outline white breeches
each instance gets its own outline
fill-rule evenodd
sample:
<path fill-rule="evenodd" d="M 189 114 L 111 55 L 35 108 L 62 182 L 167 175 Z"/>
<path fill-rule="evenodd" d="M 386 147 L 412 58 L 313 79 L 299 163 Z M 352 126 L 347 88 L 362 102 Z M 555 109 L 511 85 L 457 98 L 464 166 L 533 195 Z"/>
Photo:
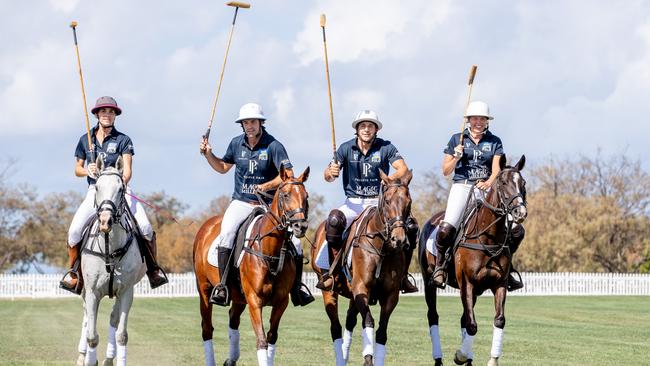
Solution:
<path fill-rule="evenodd" d="M 449 194 L 444 219 L 442 220 L 458 228 L 459 225 L 468 202 L 468 197 L 472 191 L 473 184 L 459 183 L 454 183 L 451 188 Z M 469 201 L 471 202 L 475 200 L 484 200 L 486 192 L 479 189 L 473 189 L 474 197 Z"/>
<path fill-rule="evenodd" d="M 68 233 L 68 246 L 73 247 L 81 241 L 82 237 L 83 226 L 92 216 L 96 214 L 95 201 L 95 196 L 96 190 L 95 185 L 90 185 L 85 198 L 77 210 L 70 225 Z M 133 197 L 126 195 L 125 197 L 128 207 L 133 214 L 138 224 L 140 231 L 147 240 L 151 240 L 153 235 L 153 229 L 142 204 Z M 127 186 L 126 193 L 131 193 L 131 188 Z"/>
<path fill-rule="evenodd" d="M 213 247 L 220 247 L 232 249 L 233 247 L 238 228 L 242 223 L 250 214 L 256 206 L 252 204 L 238 200 L 232 200 L 225 212 L 223 216 L 220 233 L 215 239 L 213 243 Z"/>
<path fill-rule="evenodd" d="M 353 220 L 359 216 L 363 210 L 370 206 L 378 206 L 378 198 L 346 198 L 344 204 L 337 209 L 342 211 L 346 218 L 346 228 L 350 226 Z"/>

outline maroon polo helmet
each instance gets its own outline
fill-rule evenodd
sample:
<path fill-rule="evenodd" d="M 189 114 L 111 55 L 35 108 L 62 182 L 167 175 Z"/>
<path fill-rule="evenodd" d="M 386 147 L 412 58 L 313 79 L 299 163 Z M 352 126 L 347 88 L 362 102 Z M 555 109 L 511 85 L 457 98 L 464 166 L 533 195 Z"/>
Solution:
<path fill-rule="evenodd" d="M 120 115 L 123 111 L 118 107 L 117 103 L 113 97 L 108 96 L 104 96 L 99 98 L 98 98 L 94 107 L 92 108 L 91 113 L 96 115 L 98 111 L 103 108 L 111 108 L 115 110 L 116 115 Z"/>

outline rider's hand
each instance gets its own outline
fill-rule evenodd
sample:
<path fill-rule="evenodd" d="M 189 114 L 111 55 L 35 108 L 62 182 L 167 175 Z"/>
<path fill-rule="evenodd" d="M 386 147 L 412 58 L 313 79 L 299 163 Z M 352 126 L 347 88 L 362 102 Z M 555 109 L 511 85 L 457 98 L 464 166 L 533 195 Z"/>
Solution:
<path fill-rule="evenodd" d="M 264 184 L 259 184 L 255 187 L 255 191 L 260 192 L 265 192 L 269 190 L 269 188 L 263 183 Z"/>
<path fill-rule="evenodd" d="M 340 173 L 340 164 L 336 163 L 332 161 L 328 166 L 328 174 L 333 178 L 338 178 L 338 177 Z"/>
<path fill-rule="evenodd" d="M 456 160 L 460 160 L 463 154 L 464 149 L 463 146 L 463 145 L 458 144 L 454 149 L 454 157 Z"/>
<path fill-rule="evenodd" d="M 488 190 L 491 187 L 492 183 L 489 179 L 488 181 L 480 181 L 476 183 L 476 188 L 477 188 L 484 191 Z"/>
<path fill-rule="evenodd" d="M 208 142 L 206 138 L 202 139 L 199 147 L 200 153 L 203 155 L 208 155 L 212 153 L 212 149 L 210 144 Z"/>
<path fill-rule="evenodd" d="M 87 170 L 87 175 L 92 178 L 95 179 L 97 178 L 98 170 L 97 172 L 97 167 L 96 163 L 89 163 L 86 170 Z"/>

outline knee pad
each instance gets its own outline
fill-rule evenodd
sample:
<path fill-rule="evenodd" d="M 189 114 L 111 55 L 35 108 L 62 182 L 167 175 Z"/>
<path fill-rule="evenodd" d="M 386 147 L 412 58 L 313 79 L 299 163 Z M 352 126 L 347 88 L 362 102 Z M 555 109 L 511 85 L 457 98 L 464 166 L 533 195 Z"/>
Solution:
<path fill-rule="evenodd" d="M 447 247 L 451 245 L 455 237 L 456 232 L 456 228 L 452 225 L 442 220 L 438 226 L 438 231 L 436 237 L 436 244 L 441 247 Z"/>
<path fill-rule="evenodd" d="M 330 245 L 336 246 L 340 246 L 342 241 L 342 235 L 345 229 L 346 225 L 346 218 L 344 214 L 339 209 L 335 209 L 330 212 L 325 224 L 325 231 L 326 239 Z"/>

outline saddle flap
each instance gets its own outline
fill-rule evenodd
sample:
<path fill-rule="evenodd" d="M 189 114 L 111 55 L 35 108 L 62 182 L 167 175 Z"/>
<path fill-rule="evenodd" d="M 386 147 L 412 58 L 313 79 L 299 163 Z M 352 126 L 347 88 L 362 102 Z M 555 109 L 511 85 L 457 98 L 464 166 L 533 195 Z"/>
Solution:
<path fill-rule="evenodd" d="M 254 209 L 239 227 L 237 233 L 235 240 L 234 251 L 232 258 L 235 258 L 234 263 L 234 267 L 238 268 L 243 258 L 244 248 L 250 245 L 250 241 L 245 239 L 251 238 L 252 229 L 254 225 L 267 211 L 261 207 L 255 207 Z"/>

